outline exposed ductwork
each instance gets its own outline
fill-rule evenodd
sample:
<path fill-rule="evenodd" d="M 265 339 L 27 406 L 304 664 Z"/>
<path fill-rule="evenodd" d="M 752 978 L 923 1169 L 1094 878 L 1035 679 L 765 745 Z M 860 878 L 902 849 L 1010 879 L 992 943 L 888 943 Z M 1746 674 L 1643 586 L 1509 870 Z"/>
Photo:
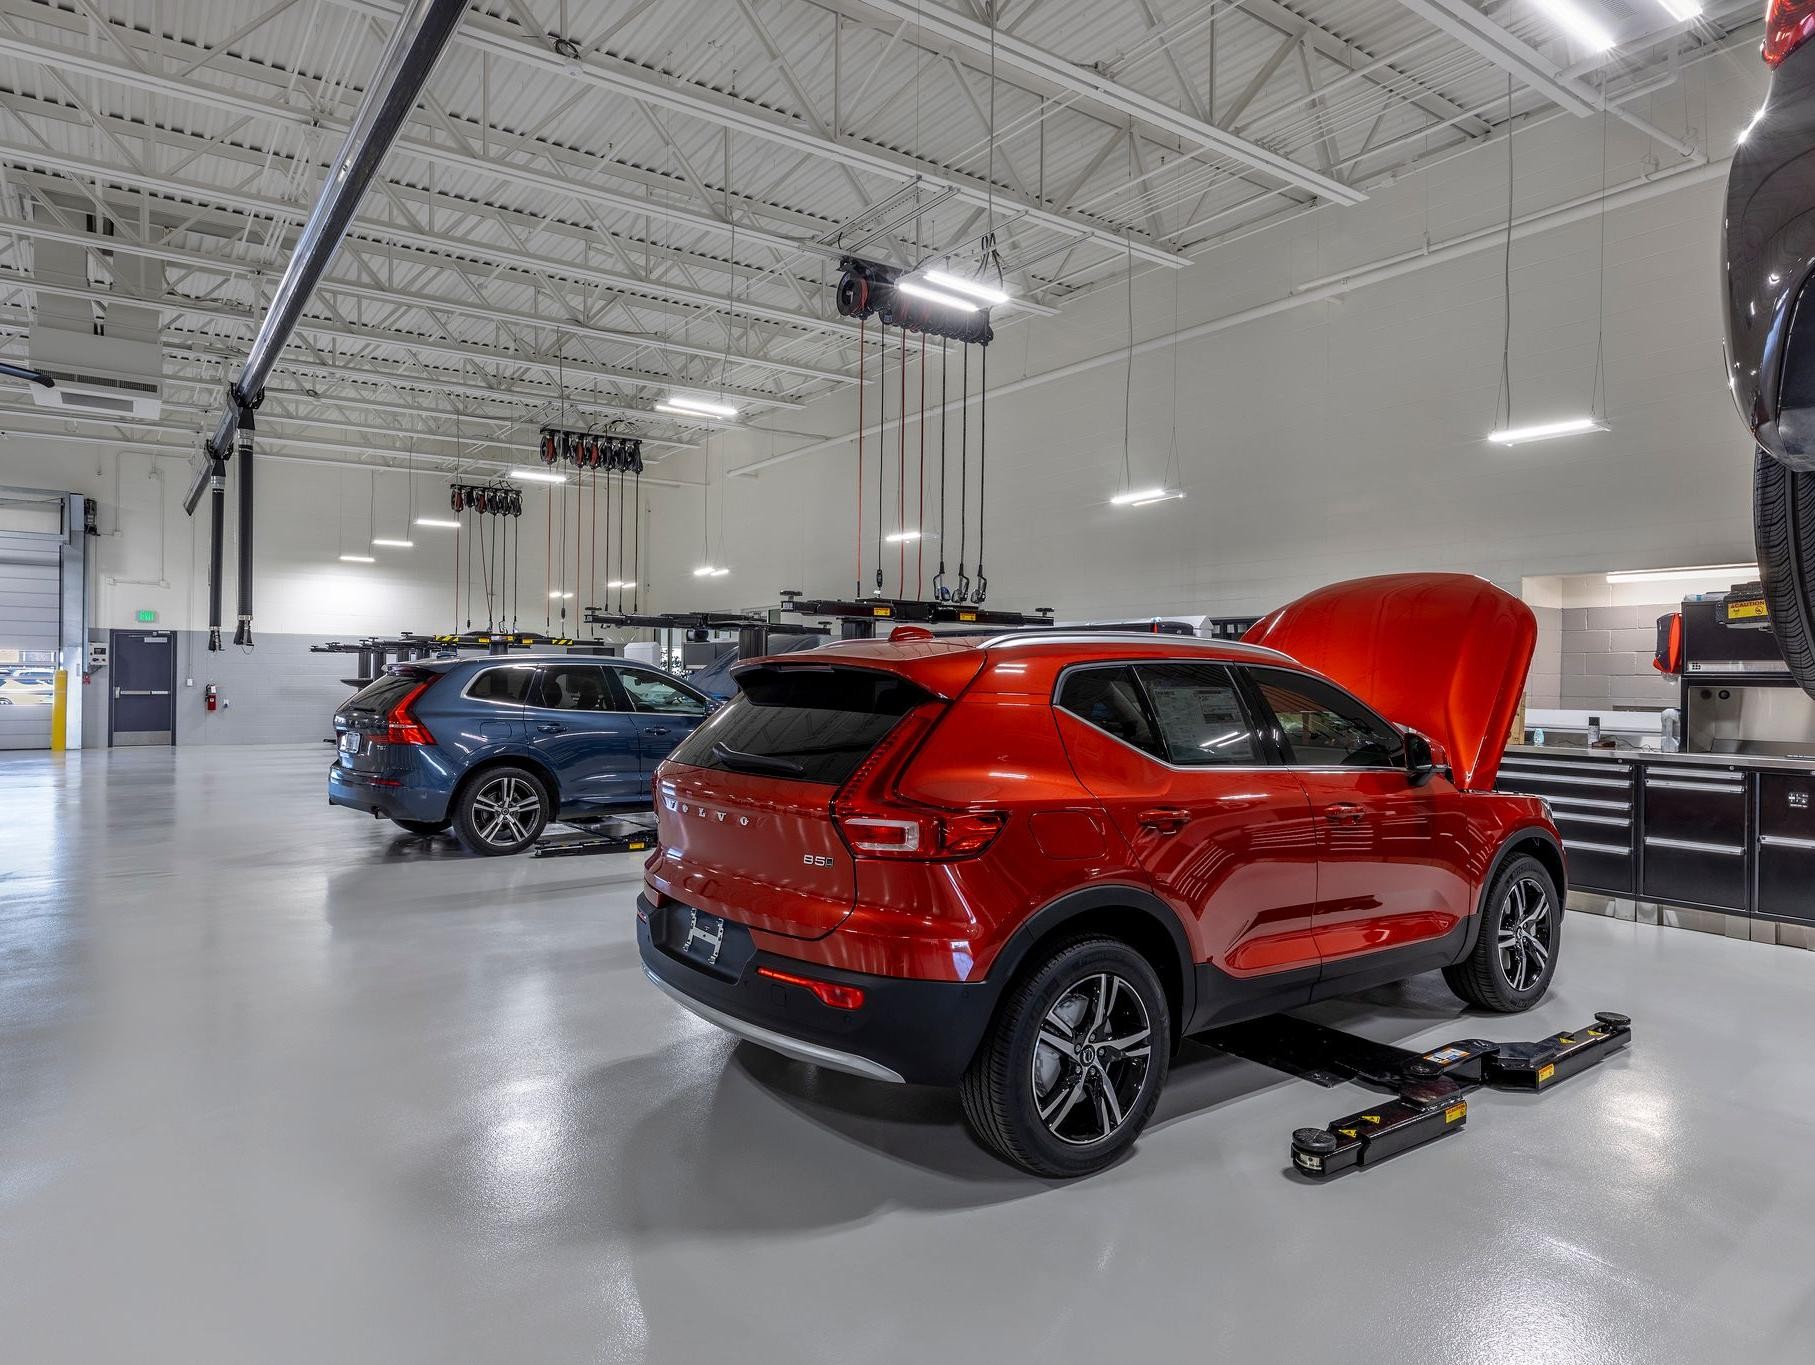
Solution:
<path fill-rule="evenodd" d="M 238 378 L 229 386 L 226 406 L 184 503 L 192 516 L 204 492 L 215 489 L 212 529 L 209 649 L 220 649 L 220 575 L 224 465 L 243 426 L 248 434 L 236 452 L 242 462 L 240 510 L 240 609 L 236 643 L 251 644 L 252 447 L 250 414 L 263 397 L 266 380 L 296 326 L 315 287 L 329 267 L 364 194 L 413 109 L 419 95 L 465 11 L 465 0 L 410 0 L 379 63 L 303 228 Z"/>

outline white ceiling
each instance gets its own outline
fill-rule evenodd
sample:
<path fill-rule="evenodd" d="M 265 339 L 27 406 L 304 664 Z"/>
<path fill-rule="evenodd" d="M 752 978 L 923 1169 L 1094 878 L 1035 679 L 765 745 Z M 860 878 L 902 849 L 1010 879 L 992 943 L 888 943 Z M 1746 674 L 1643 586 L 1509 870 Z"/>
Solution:
<path fill-rule="evenodd" d="M 376 462 L 459 454 L 471 462 L 526 457 L 540 421 L 614 425 L 659 443 L 696 444 L 708 430 L 649 411 L 675 387 L 732 394 L 750 417 L 802 405 L 854 381 L 854 330 L 830 305 L 841 250 L 907 263 L 947 250 L 968 262 L 991 227 L 1020 306 L 997 315 L 1011 326 L 1139 269 L 1182 267 L 1216 244 L 1323 206 L 1357 202 L 1411 166 L 1533 119 L 1610 108 L 1682 153 L 1685 145 L 1620 103 L 1672 82 L 1682 60 L 1748 38 L 1763 4 L 1709 1 L 1703 17 L 1679 24 L 1657 0 L 1582 0 L 1620 40 L 1603 58 L 1574 52 L 1528 0 L 1476 6 L 1464 0 L 999 0 L 993 39 L 982 0 L 489 0 L 472 6 L 276 374 L 259 437 L 303 458 Z M 112 252 L 160 262 L 168 405 L 156 430 L 111 428 L 111 436 L 192 451 L 259 314 L 402 6 L 386 0 L 0 0 L 0 343 L 21 358 L 35 297 L 34 242 L 97 243 L 85 290 L 98 312 L 126 294 Z M 32 416 L 8 393 L 0 407 L 16 431 L 90 432 Z"/>

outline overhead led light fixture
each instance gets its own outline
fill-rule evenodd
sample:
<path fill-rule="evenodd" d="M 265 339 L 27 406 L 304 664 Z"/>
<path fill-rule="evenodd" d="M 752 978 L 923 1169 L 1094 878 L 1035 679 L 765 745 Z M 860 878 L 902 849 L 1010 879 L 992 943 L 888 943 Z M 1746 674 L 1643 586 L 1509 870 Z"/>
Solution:
<path fill-rule="evenodd" d="M 960 311 L 972 313 L 980 311 L 980 305 L 956 294 L 922 285 L 910 279 L 898 279 L 894 287 L 902 293 Z"/>
<path fill-rule="evenodd" d="M 558 472 L 516 466 L 509 471 L 510 477 L 524 481 L 557 484 L 564 484 L 567 480 L 566 475 Z"/>
<path fill-rule="evenodd" d="M 1110 501 L 1113 506 L 1136 507 L 1167 501 L 1183 499 L 1187 494 L 1181 489 L 1155 487 L 1146 489 L 1132 490 L 1114 495 Z"/>
<path fill-rule="evenodd" d="M 340 562 L 352 563 L 371 564 L 376 562 L 376 558 L 370 555 L 346 553 L 338 556 Z"/>
<path fill-rule="evenodd" d="M 447 529 L 460 529 L 461 523 L 455 520 L 426 517 L 416 517 L 414 524 L 418 526 Z"/>
<path fill-rule="evenodd" d="M 563 592 L 558 590 L 549 592 L 548 597 L 552 600 L 561 600 L 573 598 L 574 593 L 570 592 Z"/>
<path fill-rule="evenodd" d="M 906 530 L 887 534 L 884 538 L 887 543 L 907 543 L 922 540 L 923 533 L 919 530 Z"/>
<path fill-rule="evenodd" d="M 658 404 L 658 410 L 675 410 L 701 415 L 725 418 L 731 418 L 738 415 L 739 409 L 731 405 L 679 395 L 670 395 L 664 404 Z"/>
<path fill-rule="evenodd" d="M 729 567 L 720 566 L 712 569 L 709 576 L 716 578 L 728 575 L 730 571 Z"/>
<path fill-rule="evenodd" d="M 629 581 L 621 580 L 610 580 L 605 585 L 607 589 L 618 589 L 630 587 L 634 585 Z"/>
<path fill-rule="evenodd" d="M 919 274 L 928 283 L 944 290 L 978 300 L 987 305 L 997 306 L 1009 303 L 1011 298 L 1005 291 L 972 279 L 966 279 L 942 270 L 927 269 Z"/>
<path fill-rule="evenodd" d="M 1680 22 L 1690 20 L 1699 17 L 1703 11 L 1699 0 L 1657 0 L 1658 4 L 1674 19 Z"/>
<path fill-rule="evenodd" d="M 715 575 L 716 571 L 715 567 L 709 564 L 703 564 L 695 567 L 692 571 L 693 577 L 706 577 Z"/>
<path fill-rule="evenodd" d="M 1546 423 L 1503 428 L 1489 433 L 1488 440 L 1494 443 L 1509 446 L 1552 439 L 1594 431 L 1608 431 L 1607 423 L 1591 415 Z"/>
<path fill-rule="evenodd" d="M 1548 17 L 1572 39 L 1589 52 L 1598 54 L 1614 47 L 1616 42 L 1609 32 L 1572 0 L 1532 0 L 1533 5 Z"/>
<path fill-rule="evenodd" d="M 689 418 L 696 420 L 711 421 L 724 420 L 714 414 L 706 413 L 695 409 L 683 407 L 665 401 L 654 404 L 654 412 Z"/>
<path fill-rule="evenodd" d="M 374 547 L 397 548 L 413 548 L 414 544 L 413 540 L 396 538 L 374 538 L 371 543 Z"/>
<path fill-rule="evenodd" d="M 1610 584 L 1623 584 L 1681 580 L 1686 579 L 1713 579 L 1730 583 L 1747 581 L 1758 577 L 1759 572 L 1757 564 L 1736 564 L 1716 566 L 1701 566 L 1665 569 L 1613 572 L 1605 575 L 1605 581 Z"/>

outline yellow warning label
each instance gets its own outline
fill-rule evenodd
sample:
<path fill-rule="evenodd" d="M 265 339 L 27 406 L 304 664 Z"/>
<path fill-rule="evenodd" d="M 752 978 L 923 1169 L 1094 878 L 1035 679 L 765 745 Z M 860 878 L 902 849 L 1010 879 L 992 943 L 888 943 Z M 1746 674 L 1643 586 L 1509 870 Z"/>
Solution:
<path fill-rule="evenodd" d="M 1537 1081 L 1541 1085 L 1547 1082 L 1554 1076 L 1555 1068 L 1553 1064 L 1548 1064 L 1540 1068 L 1537 1074 Z"/>
<path fill-rule="evenodd" d="M 884 606 L 876 606 L 872 608 L 872 613 L 874 617 L 883 618 L 891 617 L 893 613 L 892 607 Z"/>
<path fill-rule="evenodd" d="M 1340 1128 L 1335 1130 L 1347 1138 L 1354 1139 L 1358 1136 L 1358 1130 L 1353 1128 Z"/>
<path fill-rule="evenodd" d="M 1768 607 L 1764 600 L 1753 600 L 1727 604 L 1726 620 L 1753 619 L 1762 618 L 1768 616 Z"/>
<path fill-rule="evenodd" d="M 1377 1125 L 1381 1123 L 1381 1116 L 1374 1114 L 1364 1114 L 1360 1116 L 1366 1122 Z"/>
<path fill-rule="evenodd" d="M 1445 1111 L 1445 1120 L 1446 1124 L 1457 1122 L 1464 1118 L 1467 1112 L 1466 1102 L 1459 1102 L 1448 1107 Z"/>
<path fill-rule="evenodd" d="M 958 612 L 958 620 L 962 622 L 975 622 L 978 615 L 974 612 Z"/>

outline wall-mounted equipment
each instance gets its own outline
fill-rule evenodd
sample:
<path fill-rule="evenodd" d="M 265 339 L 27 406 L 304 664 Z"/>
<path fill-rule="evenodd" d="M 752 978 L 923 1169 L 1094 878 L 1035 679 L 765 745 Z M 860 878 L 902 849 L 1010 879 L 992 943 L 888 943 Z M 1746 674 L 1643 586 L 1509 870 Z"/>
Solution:
<path fill-rule="evenodd" d="M 204 701 L 206 710 L 211 713 L 216 712 L 219 708 L 220 702 L 218 685 L 210 683 L 204 686 Z"/>

